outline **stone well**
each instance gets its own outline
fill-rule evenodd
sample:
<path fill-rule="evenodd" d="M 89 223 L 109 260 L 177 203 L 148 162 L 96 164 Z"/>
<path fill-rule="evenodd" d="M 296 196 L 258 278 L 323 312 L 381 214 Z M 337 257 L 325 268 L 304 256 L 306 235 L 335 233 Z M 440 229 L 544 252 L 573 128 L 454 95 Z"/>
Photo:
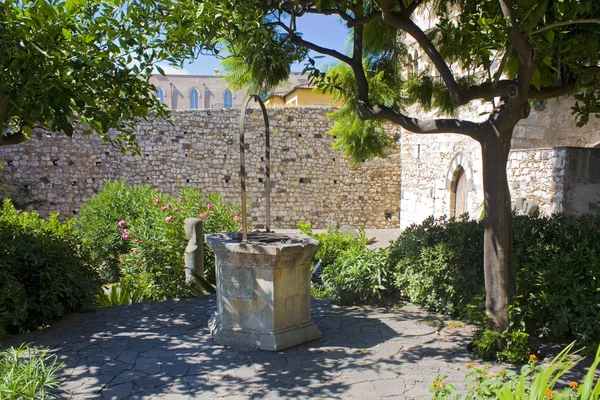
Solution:
<path fill-rule="evenodd" d="M 248 241 L 243 243 L 241 233 L 206 234 L 206 240 L 216 256 L 217 312 L 211 319 L 209 324 L 214 340 L 221 344 L 275 351 L 304 343 L 321 337 L 321 332 L 311 320 L 310 309 L 310 264 L 319 247 L 318 241 L 304 235 L 248 234 Z"/>

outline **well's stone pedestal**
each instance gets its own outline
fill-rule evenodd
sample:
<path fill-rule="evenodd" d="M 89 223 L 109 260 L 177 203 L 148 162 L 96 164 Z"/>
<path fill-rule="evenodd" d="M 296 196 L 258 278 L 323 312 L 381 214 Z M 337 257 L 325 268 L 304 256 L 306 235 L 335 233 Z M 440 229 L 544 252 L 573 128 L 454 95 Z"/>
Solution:
<path fill-rule="evenodd" d="M 318 241 L 304 235 L 288 235 L 287 239 L 268 242 L 269 235 L 261 234 L 263 241 L 249 233 L 248 242 L 241 243 L 241 234 L 231 233 L 206 235 L 206 240 L 216 256 L 217 312 L 210 322 L 210 328 L 215 340 L 222 344 L 276 351 L 310 341 L 321 337 L 321 332 L 311 320 L 310 309 L 310 263 L 319 247 Z"/>

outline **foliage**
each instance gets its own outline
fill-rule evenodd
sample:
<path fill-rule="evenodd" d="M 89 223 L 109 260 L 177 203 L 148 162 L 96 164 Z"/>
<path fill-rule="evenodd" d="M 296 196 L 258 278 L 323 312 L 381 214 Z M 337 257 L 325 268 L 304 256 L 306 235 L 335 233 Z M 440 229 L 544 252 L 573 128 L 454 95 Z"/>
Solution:
<path fill-rule="evenodd" d="M 389 255 L 387 250 L 368 250 L 355 247 L 339 253 L 334 263 L 323 269 L 322 277 L 325 288 L 329 289 L 329 295 L 335 301 L 346 304 L 353 303 L 366 303 L 380 300 L 391 285 L 387 284 L 391 273 L 389 261 Z"/>
<path fill-rule="evenodd" d="M 321 260 L 323 270 L 334 263 L 342 252 L 353 250 L 364 250 L 368 242 L 363 230 L 359 230 L 358 235 L 354 234 L 353 232 L 347 233 L 332 228 L 328 228 L 327 232 L 318 234 L 313 233 L 310 223 L 300 222 L 297 227 L 302 233 L 312 237 L 319 242 L 320 246 L 314 258 L 316 260 Z"/>
<path fill-rule="evenodd" d="M 127 186 L 124 181 L 113 181 L 107 180 L 98 194 L 87 201 L 73 221 L 74 226 L 81 236 L 87 246 L 91 249 L 92 259 L 105 282 L 117 282 L 120 276 L 119 269 L 119 255 L 128 253 L 130 249 L 130 241 L 122 240 L 122 229 L 118 225 L 121 220 L 129 221 L 130 224 L 142 219 L 144 215 L 149 214 L 154 207 L 152 201 L 160 196 L 158 192 L 146 185 L 134 186 Z"/>
<path fill-rule="evenodd" d="M 550 217 L 516 217 L 514 221 L 515 261 L 517 268 L 517 305 L 528 328 L 536 336 L 558 340 L 568 340 L 574 338 L 582 342 L 600 342 L 600 241 L 600 216 L 591 214 L 578 216 L 563 214 L 555 214 Z"/>
<path fill-rule="evenodd" d="M 453 394 L 456 390 L 454 386 L 444 382 L 446 377 L 439 377 L 433 383 L 429 391 L 433 393 L 433 399 L 505 399 L 509 400 L 526 399 L 583 399 L 588 400 L 600 398 L 600 381 L 595 377 L 600 360 L 600 346 L 598 349 L 594 362 L 581 382 L 571 381 L 567 387 L 558 388 L 557 384 L 561 378 L 575 366 L 579 363 L 571 358 L 573 342 L 564 349 L 546 366 L 537 363 L 536 355 L 531 355 L 528 363 L 522 366 L 518 374 L 513 371 L 503 370 L 496 374 L 491 374 L 488 366 L 480 366 L 476 363 L 467 364 L 468 369 L 467 394 L 463 396 Z"/>
<path fill-rule="evenodd" d="M 141 302 L 145 300 L 144 295 L 144 288 L 141 286 L 132 287 L 116 283 L 107 288 L 103 288 L 102 293 L 98 294 L 96 299 L 98 307 L 108 307 L 132 304 Z"/>
<path fill-rule="evenodd" d="M 339 139 L 335 144 L 355 160 L 385 154 L 386 139 L 380 126 L 384 120 L 418 134 L 456 133 L 478 141 L 482 146 L 486 219 L 484 258 L 486 274 L 496 277 L 486 281 L 496 287 L 486 287 L 486 310 L 499 331 L 507 329 L 509 307 L 515 290 L 514 267 L 511 258 L 498 256 L 513 252 L 510 229 L 510 194 L 505 173 L 512 136 L 517 123 L 530 115 L 531 103 L 562 96 L 575 95 L 577 102 L 573 110 L 580 124 L 587 122 L 590 114 L 600 115 L 600 61 L 598 20 L 600 16 L 600 3 L 596 0 L 564 1 L 530 0 L 413 0 L 393 1 L 389 0 L 243 1 L 224 0 L 199 2 L 184 0 L 177 3 L 182 10 L 172 16 L 168 36 L 173 36 L 178 48 L 186 48 L 190 57 L 201 51 L 213 52 L 220 51 L 238 58 L 235 64 L 237 83 L 262 88 L 273 86 L 276 75 L 283 79 L 283 75 L 264 73 L 275 64 L 280 73 L 305 51 L 310 50 L 336 59 L 339 65 L 326 73 L 319 70 L 309 54 L 306 71 L 316 85 L 326 86 L 343 97 L 346 104 L 333 117 L 336 121 L 335 133 Z M 302 17 L 307 15 L 336 16 L 348 27 L 348 49 L 327 48 L 321 37 L 307 39 L 302 32 Z M 460 106 L 482 106 L 486 109 L 487 119 L 435 118 L 454 113 Z M 411 117 L 406 108 L 414 103 L 432 111 L 425 119 Z M 277 47 L 285 44 L 290 50 L 285 54 L 277 53 Z"/>
<path fill-rule="evenodd" d="M 497 332 L 490 329 L 482 329 L 476 333 L 470 347 L 474 353 L 485 360 L 497 360 L 503 362 L 508 362 L 514 364 L 519 364 L 525 361 L 530 354 L 529 337 L 527 333 L 517 330 L 511 330 L 503 332 Z"/>
<path fill-rule="evenodd" d="M 17 333 L 39 328 L 57 320 L 66 313 L 83 311 L 93 306 L 95 296 L 99 291 L 100 285 L 86 249 L 73 231 L 69 222 L 61 223 L 56 215 L 52 215 L 47 222 L 34 213 L 18 212 L 7 198 L 0 216 L 0 332 Z"/>
<path fill-rule="evenodd" d="M 391 262 L 396 265 L 395 284 L 404 296 L 430 310 L 451 314 L 466 316 L 468 309 L 467 305 L 477 301 L 483 293 L 483 253 L 482 249 L 483 229 L 480 223 L 468 219 L 468 214 L 458 219 L 449 219 L 444 216 L 437 219 L 430 217 L 426 219 L 419 225 L 413 224 L 401 233 L 400 237 L 391 246 Z"/>
<path fill-rule="evenodd" d="M 238 209 L 234 205 L 224 202 L 218 194 L 205 195 L 194 189 L 182 189 L 177 197 L 162 194 L 146 185 L 128 186 L 122 181 L 112 182 L 108 181 L 100 193 L 83 207 L 76 223 L 95 253 L 94 258 L 101 269 L 106 270 L 109 260 L 113 281 L 120 280 L 121 284 L 119 290 L 133 294 L 142 291 L 135 299 L 154 300 L 190 296 L 203 291 L 210 291 L 215 281 L 214 255 L 208 246 L 204 245 L 205 280 L 201 280 L 201 287 L 191 287 L 185 282 L 184 265 L 184 253 L 188 242 L 184 230 L 184 219 L 192 217 L 203 219 L 204 234 L 226 231 L 237 231 L 239 226 L 236 216 Z"/>
<path fill-rule="evenodd" d="M 547 340 L 560 341 L 576 339 L 584 343 L 598 343 L 600 339 L 600 293 L 598 282 L 600 275 L 600 245 L 596 238 L 600 237 L 600 215 L 577 215 L 555 214 L 550 217 L 514 216 L 513 230 L 517 281 L 517 296 L 511 312 L 513 322 L 508 332 L 494 333 L 485 329 L 475 339 L 474 350 L 484 358 L 493 358 L 491 354 L 501 349 L 494 343 L 504 343 L 508 353 L 497 353 L 498 358 L 516 361 L 526 349 L 519 344 L 525 342 L 524 332 Z M 418 225 L 412 225 L 404 231 L 390 249 L 392 262 L 395 267 L 395 284 L 403 295 L 429 309 L 464 317 L 485 325 L 480 312 L 483 308 L 483 222 L 430 217 Z"/>
<path fill-rule="evenodd" d="M 50 355 L 47 349 L 40 351 L 36 351 L 23 344 L 17 348 L 11 347 L 0 353 L 0 398 L 8 400 L 25 399 L 42 399 L 57 398 L 60 387 L 57 374 L 62 365 L 57 361 L 55 356 Z"/>
<path fill-rule="evenodd" d="M 4 139 L 4 144 L 16 143 L 30 137 L 32 127 L 39 126 L 71 136 L 79 125 L 85 133 L 96 133 L 105 141 L 125 149 L 136 149 L 133 125 L 138 119 L 147 119 L 149 115 L 167 116 L 166 108 L 154 97 L 155 88 L 148 82 L 156 62 L 172 57 L 164 51 L 164 38 L 159 35 L 165 26 L 163 16 L 176 5 L 169 1 L 70 1 L 56 0 L 22 1 L 13 0 L 3 2 L 0 8 L 3 17 L 0 21 L 0 52 L 3 56 L 0 61 L 0 130 L 11 129 Z M 109 130 L 118 130 L 118 135 L 109 135 Z"/>

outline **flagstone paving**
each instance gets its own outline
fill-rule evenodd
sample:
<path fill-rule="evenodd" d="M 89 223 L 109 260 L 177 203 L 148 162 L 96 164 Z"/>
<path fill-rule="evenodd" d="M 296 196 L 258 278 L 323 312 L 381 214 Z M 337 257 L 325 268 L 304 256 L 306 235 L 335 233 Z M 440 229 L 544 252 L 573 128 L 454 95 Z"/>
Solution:
<path fill-rule="evenodd" d="M 52 349 L 64 365 L 61 371 L 64 386 L 70 393 L 63 398 L 125 399 L 292 398 L 353 398 L 357 399 L 390 398 L 404 399 L 429 398 L 428 387 L 437 376 L 448 375 L 447 381 L 460 388 L 464 387 L 466 363 L 478 361 L 466 348 L 472 333 L 471 327 L 444 328 L 445 317 L 428 313 L 413 305 L 406 305 L 393 309 L 370 307 L 339 307 L 318 299 L 312 299 L 312 318 L 323 332 L 323 338 L 288 350 L 273 352 L 229 348 L 214 343 L 207 327 L 209 317 L 215 311 L 215 296 L 209 297 L 139 304 L 101 309 L 94 312 L 70 315 L 48 329 L 31 334 L 14 337 L 0 344 L 1 347 L 27 342 Z"/>

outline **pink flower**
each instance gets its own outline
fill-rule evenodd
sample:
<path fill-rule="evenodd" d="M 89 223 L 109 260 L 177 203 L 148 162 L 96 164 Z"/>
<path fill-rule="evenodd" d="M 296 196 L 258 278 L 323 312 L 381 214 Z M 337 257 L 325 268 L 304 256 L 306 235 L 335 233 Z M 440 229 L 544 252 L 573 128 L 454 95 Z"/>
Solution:
<path fill-rule="evenodd" d="M 243 232 L 243 228 L 241 226 L 238 230 L 238 232 Z"/>
<path fill-rule="evenodd" d="M 123 229 L 123 227 L 124 229 L 126 225 L 126 221 L 125 220 L 121 220 L 118 222 L 118 226 Z"/>
<path fill-rule="evenodd" d="M 178 208 L 174 208 L 173 211 L 175 213 L 179 212 L 181 210 Z"/>
<path fill-rule="evenodd" d="M 132 249 L 132 253 L 135 255 L 139 254 L 138 253 L 138 249 L 137 248 L 133 248 L 135 249 Z"/>
<path fill-rule="evenodd" d="M 137 239 L 136 240 L 135 238 L 134 243 L 137 244 L 141 243 L 141 240 Z"/>
<path fill-rule="evenodd" d="M 209 204 L 207 204 L 207 210 L 210 211 L 213 207 L 213 205 Z"/>
<path fill-rule="evenodd" d="M 183 197 L 181 196 L 180 195 L 177 199 L 178 202 L 183 202 Z"/>
<path fill-rule="evenodd" d="M 119 260 L 123 260 L 126 256 L 125 254 L 120 254 L 119 256 Z"/>
<path fill-rule="evenodd" d="M 129 238 L 130 234 L 128 230 L 126 229 L 124 229 L 122 234 L 122 238 L 123 240 L 127 240 Z"/>
<path fill-rule="evenodd" d="M 166 205 L 162 207 L 162 211 L 166 211 L 170 209 L 171 206 L 168 202 Z"/>
<path fill-rule="evenodd" d="M 207 217 L 207 215 L 205 214 L 200 214 L 199 217 L 200 219 L 205 220 Z"/>
<path fill-rule="evenodd" d="M 235 222 L 239 222 L 241 218 L 239 216 L 235 215 L 233 218 L 233 219 Z"/>
<path fill-rule="evenodd" d="M 165 222 L 169 224 L 173 222 L 175 218 L 174 216 L 169 216 L 165 218 Z"/>
<path fill-rule="evenodd" d="M 160 203 L 162 201 L 158 198 L 154 200 L 154 203 L 157 207 Z"/>

